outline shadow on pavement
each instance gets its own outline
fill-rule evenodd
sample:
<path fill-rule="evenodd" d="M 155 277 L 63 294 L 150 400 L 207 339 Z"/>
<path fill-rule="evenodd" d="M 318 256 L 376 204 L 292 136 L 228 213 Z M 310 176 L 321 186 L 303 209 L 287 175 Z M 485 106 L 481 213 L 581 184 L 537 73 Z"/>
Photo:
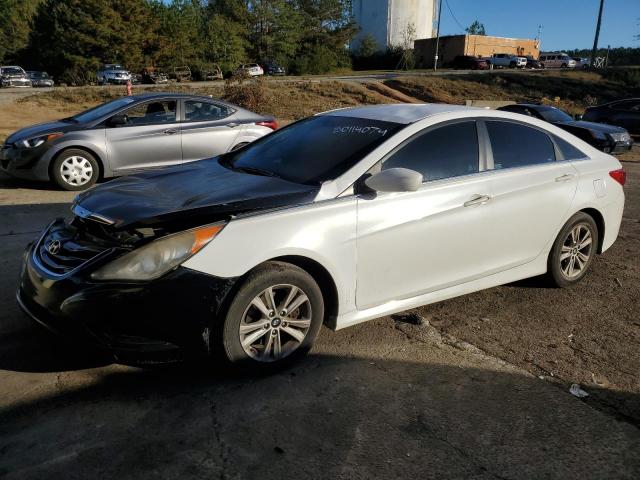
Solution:
<path fill-rule="evenodd" d="M 29 401 L 18 401 L 0 410 L 0 474 L 10 478 L 91 478 L 99 472 L 102 478 L 358 478 L 491 478 L 510 479 L 539 478 L 637 478 L 640 473 L 640 430 L 628 424 L 616 421 L 562 391 L 530 376 L 484 369 L 380 359 L 351 358 L 316 354 L 291 368 L 266 377 L 234 376 L 187 364 L 162 370 L 124 369 L 92 372 L 87 382 L 63 388 Z"/>

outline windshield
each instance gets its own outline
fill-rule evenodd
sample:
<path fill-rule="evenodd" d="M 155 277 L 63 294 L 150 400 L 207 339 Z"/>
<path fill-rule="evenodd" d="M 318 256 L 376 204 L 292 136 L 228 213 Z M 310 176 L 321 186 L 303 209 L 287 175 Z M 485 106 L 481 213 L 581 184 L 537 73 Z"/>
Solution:
<path fill-rule="evenodd" d="M 79 123 L 84 123 L 93 121 L 98 119 L 125 106 L 134 102 L 134 99 L 130 97 L 124 97 L 108 102 L 71 117 L 71 119 Z"/>
<path fill-rule="evenodd" d="M 2 74 L 5 75 L 23 75 L 24 73 L 22 69 L 15 67 L 4 67 L 6 68 L 2 68 Z"/>
<path fill-rule="evenodd" d="M 568 122 L 573 121 L 572 117 L 563 111 L 556 108 L 550 108 L 546 109 L 539 109 L 539 112 L 546 121 L 551 122 Z"/>
<path fill-rule="evenodd" d="M 224 155 L 221 160 L 222 165 L 251 173 L 279 177 L 292 182 L 306 184 L 316 184 L 336 178 L 345 172 L 376 147 L 391 136 L 403 126 L 397 123 L 359 118 L 327 115 L 322 115 L 305 119 L 268 135 L 251 144 L 246 148 Z"/>

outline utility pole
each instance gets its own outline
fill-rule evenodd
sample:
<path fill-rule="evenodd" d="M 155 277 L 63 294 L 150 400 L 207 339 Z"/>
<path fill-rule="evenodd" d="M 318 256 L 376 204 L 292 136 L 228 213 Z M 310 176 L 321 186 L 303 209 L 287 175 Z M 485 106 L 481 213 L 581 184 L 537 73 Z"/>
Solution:
<path fill-rule="evenodd" d="M 600 4 L 597 22 L 595 34 L 594 42 L 591 55 L 591 68 L 593 68 L 595 64 L 596 52 L 597 52 L 599 35 L 604 4 L 604 0 L 600 0 Z"/>
<path fill-rule="evenodd" d="M 434 71 L 437 70 L 437 66 L 439 49 L 440 28 L 440 24 L 442 7 L 442 0 L 439 0 L 438 14 L 437 29 L 436 46 L 435 50 L 434 63 Z"/>

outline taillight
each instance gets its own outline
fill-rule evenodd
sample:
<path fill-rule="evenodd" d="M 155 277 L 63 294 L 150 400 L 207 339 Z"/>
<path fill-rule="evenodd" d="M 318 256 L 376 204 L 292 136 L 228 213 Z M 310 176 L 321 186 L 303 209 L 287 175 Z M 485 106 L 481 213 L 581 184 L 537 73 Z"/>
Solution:
<path fill-rule="evenodd" d="M 609 173 L 610 176 L 621 185 L 624 186 L 626 182 L 626 174 L 625 170 L 622 168 L 617 170 L 611 171 Z"/>
<path fill-rule="evenodd" d="M 278 127 L 277 121 L 274 118 L 274 120 L 259 122 L 256 123 L 256 125 L 263 126 L 269 128 L 273 130 L 276 130 Z"/>

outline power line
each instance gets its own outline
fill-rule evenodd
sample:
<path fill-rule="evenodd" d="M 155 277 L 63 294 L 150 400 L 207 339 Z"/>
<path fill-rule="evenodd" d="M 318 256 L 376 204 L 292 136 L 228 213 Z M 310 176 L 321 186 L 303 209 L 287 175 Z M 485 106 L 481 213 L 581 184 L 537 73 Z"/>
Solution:
<path fill-rule="evenodd" d="M 459 27 L 462 31 L 465 31 L 466 30 L 457 19 L 452 10 L 448 2 L 448 0 L 445 0 L 445 3 L 452 17 L 455 22 Z"/>

